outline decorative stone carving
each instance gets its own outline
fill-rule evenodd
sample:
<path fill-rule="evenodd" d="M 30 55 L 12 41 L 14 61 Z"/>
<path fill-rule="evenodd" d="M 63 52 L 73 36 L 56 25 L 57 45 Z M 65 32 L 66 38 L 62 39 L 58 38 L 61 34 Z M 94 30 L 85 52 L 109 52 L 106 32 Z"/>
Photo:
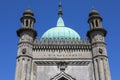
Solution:
<path fill-rule="evenodd" d="M 102 54 L 103 52 L 103 51 L 100 47 L 99 49 L 99 53 Z"/>
<path fill-rule="evenodd" d="M 24 48 L 23 50 L 22 48 L 22 53 L 25 54 L 26 52 L 26 48 Z"/>
<path fill-rule="evenodd" d="M 58 62 L 57 64 L 58 68 L 62 71 L 65 71 L 65 68 L 67 68 L 67 64 L 69 63 L 65 62 Z"/>

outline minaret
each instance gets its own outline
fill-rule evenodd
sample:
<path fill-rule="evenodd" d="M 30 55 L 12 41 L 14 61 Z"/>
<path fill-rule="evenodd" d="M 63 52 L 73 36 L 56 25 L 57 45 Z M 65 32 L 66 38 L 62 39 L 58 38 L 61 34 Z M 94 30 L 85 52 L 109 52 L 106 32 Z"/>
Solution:
<path fill-rule="evenodd" d="M 21 28 L 17 30 L 17 34 L 19 38 L 18 47 L 18 52 L 16 66 L 16 73 L 15 80 L 31 80 L 31 73 L 32 57 L 32 51 L 33 43 L 37 35 L 37 33 L 34 29 L 34 24 L 35 22 L 34 13 L 29 9 L 27 10 L 23 13 L 23 17 L 21 19 L 22 26 Z"/>
<path fill-rule="evenodd" d="M 92 48 L 93 61 L 93 65 L 94 71 L 95 80 L 111 80 L 110 71 L 108 62 L 108 58 L 107 54 L 106 47 L 105 39 L 104 39 L 106 35 L 107 31 L 102 27 L 102 17 L 101 19 L 100 15 L 97 10 L 92 9 L 91 13 L 90 11 L 88 22 L 90 26 L 90 30 L 88 31 L 87 36 L 89 37 Z"/>

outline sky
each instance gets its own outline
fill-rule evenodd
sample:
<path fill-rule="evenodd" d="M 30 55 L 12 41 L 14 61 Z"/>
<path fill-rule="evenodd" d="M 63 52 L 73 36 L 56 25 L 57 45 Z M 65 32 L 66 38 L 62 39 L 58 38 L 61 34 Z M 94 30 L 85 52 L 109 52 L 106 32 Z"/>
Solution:
<path fill-rule="evenodd" d="M 38 34 L 37 39 L 41 39 L 40 38 L 45 31 L 55 26 L 56 26 L 57 21 L 58 17 L 57 13 L 58 11 L 58 6 L 59 0 L 0 0 L 0 80 L 14 80 L 15 74 L 16 60 L 17 52 L 17 48 L 18 38 L 16 34 L 16 30 L 20 28 L 21 26 L 20 18 L 22 17 L 22 13 L 27 9 L 30 8 L 34 12 L 36 20 L 35 29 L 37 30 Z M 98 11 L 103 19 L 103 26 L 108 32 L 107 36 L 106 37 L 107 49 L 109 60 L 110 69 L 111 73 L 112 80 L 120 80 L 120 55 L 119 51 L 120 39 L 120 0 L 62 0 L 63 8 L 63 19 L 65 23 L 65 25 L 73 29 L 79 33 L 82 38 L 86 37 L 86 34 L 89 29 L 90 29 L 88 23 L 87 24 L 88 16 L 88 15 L 92 8 L 92 5 Z"/>

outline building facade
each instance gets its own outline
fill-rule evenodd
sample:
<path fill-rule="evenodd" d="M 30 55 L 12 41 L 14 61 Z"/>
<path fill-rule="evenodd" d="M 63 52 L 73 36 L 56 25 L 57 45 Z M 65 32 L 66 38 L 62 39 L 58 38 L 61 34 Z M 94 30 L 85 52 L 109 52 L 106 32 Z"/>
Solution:
<path fill-rule="evenodd" d="M 44 33 L 40 40 L 36 40 L 37 32 L 34 28 L 34 24 L 36 21 L 34 17 L 34 13 L 29 9 L 24 12 L 22 18 L 20 19 L 22 24 L 22 27 L 16 31 L 19 38 L 18 46 L 18 50 L 16 64 L 16 69 L 15 80 L 111 80 L 109 66 L 107 53 L 106 48 L 105 35 L 106 37 L 107 32 L 102 26 L 102 19 L 100 15 L 96 10 L 92 9 L 93 10 L 89 13 L 89 17 L 88 22 L 90 26 L 90 30 L 87 33 L 87 38 L 81 38 L 77 32 L 70 28 L 65 26 L 64 22 L 62 18 L 63 13 L 62 12 L 62 5 L 60 2 L 59 7 L 59 13 L 58 11 L 59 18 L 56 27 L 54 27 L 50 29 Z"/>

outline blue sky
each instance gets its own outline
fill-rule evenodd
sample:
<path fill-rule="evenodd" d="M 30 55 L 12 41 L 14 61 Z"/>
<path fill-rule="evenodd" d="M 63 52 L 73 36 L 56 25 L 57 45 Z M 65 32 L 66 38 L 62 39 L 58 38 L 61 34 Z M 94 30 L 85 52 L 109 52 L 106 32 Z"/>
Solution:
<path fill-rule="evenodd" d="M 20 29 L 21 24 L 19 19 L 21 18 L 23 12 L 29 7 L 34 11 L 36 20 L 35 28 L 38 32 L 38 36 L 37 38 L 39 39 L 45 31 L 52 27 L 56 26 L 56 24 L 58 17 L 57 13 L 59 0 L 0 0 L 0 80 L 14 80 L 15 70 L 16 65 L 17 47 L 18 38 L 16 34 L 16 31 L 19 27 Z M 63 8 L 63 14 L 64 12 L 63 18 L 66 26 L 68 26 L 73 29 L 75 30 L 79 33 L 81 37 L 86 37 L 86 33 L 89 29 L 89 26 L 87 22 L 89 12 L 91 11 L 92 6 L 99 11 L 103 19 L 103 26 L 108 32 L 106 39 L 108 52 L 110 67 L 112 78 L 112 80 L 120 80 L 120 55 L 119 51 L 120 39 L 119 33 L 120 35 L 120 1 L 118 0 L 62 0 Z"/>

